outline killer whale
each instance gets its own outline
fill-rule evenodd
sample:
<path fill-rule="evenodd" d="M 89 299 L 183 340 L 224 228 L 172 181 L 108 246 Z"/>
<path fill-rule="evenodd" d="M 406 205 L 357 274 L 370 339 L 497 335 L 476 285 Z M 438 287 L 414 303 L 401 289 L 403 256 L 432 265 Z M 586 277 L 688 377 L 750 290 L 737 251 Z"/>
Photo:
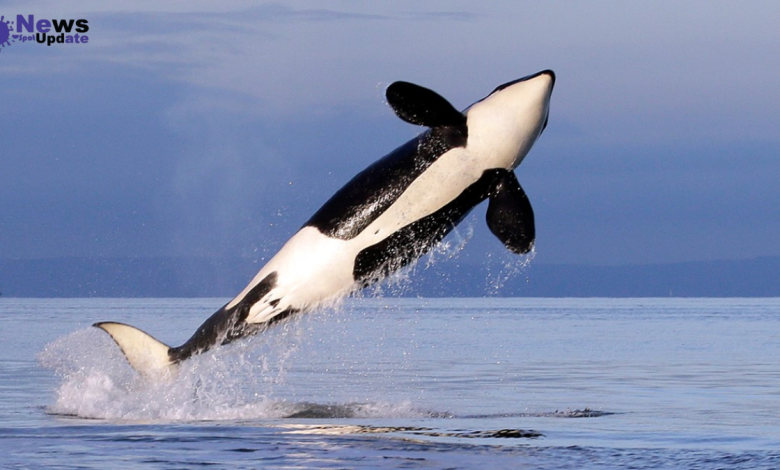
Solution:
<path fill-rule="evenodd" d="M 501 85 L 461 112 L 435 91 L 407 82 L 394 82 L 386 90 L 387 102 L 398 117 L 411 124 L 423 126 L 428 129 L 361 171 L 324 203 L 255 276 L 241 292 L 206 320 L 185 343 L 172 348 L 137 328 L 117 322 L 100 322 L 93 325 L 107 332 L 119 346 L 132 367 L 143 375 L 153 377 L 169 375 L 181 361 L 212 348 L 258 332 L 294 314 L 308 311 L 323 303 L 368 286 L 419 258 L 437 244 L 477 205 L 488 199 L 486 218 L 489 229 L 511 251 L 522 255 L 532 248 L 535 238 L 533 209 L 513 170 L 521 163 L 547 125 L 555 74 L 549 69 Z"/>

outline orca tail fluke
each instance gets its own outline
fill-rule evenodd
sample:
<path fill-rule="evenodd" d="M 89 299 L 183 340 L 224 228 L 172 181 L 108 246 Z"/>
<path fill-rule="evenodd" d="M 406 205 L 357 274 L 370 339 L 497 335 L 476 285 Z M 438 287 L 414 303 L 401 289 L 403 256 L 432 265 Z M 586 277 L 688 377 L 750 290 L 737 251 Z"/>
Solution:
<path fill-rule="evenodd" d="M 101 322 L 92 325 L 103 330 L 111 336 L 120 348 L 132 367 L 143 376 L 156 379 L 170 377 L 175 371 L 176 363 L 171 360 L 170 353 L 171 348 L 148 334 L 134 327 L 125 324 L 114 322 Z"/>

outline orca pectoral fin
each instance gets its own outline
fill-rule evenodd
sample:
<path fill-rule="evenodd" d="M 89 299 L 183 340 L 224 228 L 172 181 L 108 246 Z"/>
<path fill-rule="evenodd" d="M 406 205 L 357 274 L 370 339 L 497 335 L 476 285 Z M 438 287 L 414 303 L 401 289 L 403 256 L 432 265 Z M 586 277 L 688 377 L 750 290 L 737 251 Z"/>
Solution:
<path fill-rule="evenodd" d="M 524 191 L 520 185 L 513 171 L 502 171 L 497 175 L 490 195 L 486 218 L 488 226 L 493 234 L 511 251 L 518 254 L 523 254 L 529 252 L 533 246 L 535 238 L 535 229 L 533 209 Z"/>
<path fill-rule="evenodd" d="M 113 322 L 100 322 L 92 326 L 102 329 L 110 335 L 121 349 L 131 366 L 142 375 L 148 378 L 157 379 L 169 378 L 175 370 L 175 365 L 169 356 L 170 347 L 157 340 L 150 335 L 134 327 L 125 324 Z"/>
<path fill-rule="evenodd" d="M 408 82 L 398 81 L 391 84 L 386 91 L 386 97 L 389 104 L 399 118 L 412 124 L 433 128 L 447 126 L 462 126 L 466 124 L 466 117 L 444 98 L 432 90 Z"/>

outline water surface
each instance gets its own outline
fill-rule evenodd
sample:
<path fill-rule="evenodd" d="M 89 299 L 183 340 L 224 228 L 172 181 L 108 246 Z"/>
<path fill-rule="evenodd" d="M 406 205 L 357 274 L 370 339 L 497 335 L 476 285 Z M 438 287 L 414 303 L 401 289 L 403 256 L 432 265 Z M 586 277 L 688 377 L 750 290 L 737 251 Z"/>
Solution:
<path fill-rule="evenodd" d="M 174 381 L 152 384 L 136 376 L 107 334 L 88 326 L 102 320 L 126 321 L 170 344 L 181 344 L 224 299 L 0 299 L 3 337 L 0 347 L 0 468 L 190 468 L 208 465 L 248 468 L 780 468 L 780 299 L 350 299 L 344 305 L 292 321 L 263 335 L 219 349 L 186 362 Z"/>

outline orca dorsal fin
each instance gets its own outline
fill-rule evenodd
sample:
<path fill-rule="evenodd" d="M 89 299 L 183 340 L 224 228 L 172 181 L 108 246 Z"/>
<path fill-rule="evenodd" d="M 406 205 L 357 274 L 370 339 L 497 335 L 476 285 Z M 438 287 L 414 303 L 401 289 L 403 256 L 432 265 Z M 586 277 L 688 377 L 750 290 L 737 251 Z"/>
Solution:
<path fill-rule="evenodd" d="M 535 238 L 535 226 L 533 210 L 525 192 L 520 185 L 513 171 L 501 170 L 494 180 L 492 189 L 489 198 L 489 203 L 486 216 L 488 226 L 493 234 L 511 251 L 517 254 L 524 254 L 530 251 L 533 246 Z"/>
<path fill-rule="evenodd" d="M 397 116 L 408 123 L 432 128 L 448 126 L 461 126 L 466 124 L 466 117 L 442 96 L 432 90 L 408 82 L 398 81 L 391 84 L 386 91 L 386 97 L 389 104 Z"/>

